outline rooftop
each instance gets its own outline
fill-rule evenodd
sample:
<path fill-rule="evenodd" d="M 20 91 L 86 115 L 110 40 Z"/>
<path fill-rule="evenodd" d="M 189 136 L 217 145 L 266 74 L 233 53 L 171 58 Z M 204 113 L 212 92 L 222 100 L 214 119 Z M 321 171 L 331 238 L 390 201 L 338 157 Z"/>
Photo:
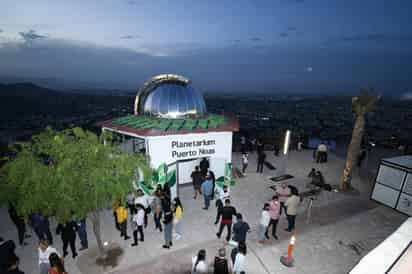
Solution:
<path fill-rule="evenodd" d="M 169 135 L 178 134 L 199 133 L 210 132 L 233 131 L 239 131 L 239 124 L 236 118 L 213 114 L 208 114 L 207 116 L 200 118 L 174 119 L 160 118 L 139 115 L 130 115 L 105 121 L 97 124 L 103 128 L 111 129 L 117 131 L 127 132 L 133 134 L 141 136 L 148 136 Z"/>

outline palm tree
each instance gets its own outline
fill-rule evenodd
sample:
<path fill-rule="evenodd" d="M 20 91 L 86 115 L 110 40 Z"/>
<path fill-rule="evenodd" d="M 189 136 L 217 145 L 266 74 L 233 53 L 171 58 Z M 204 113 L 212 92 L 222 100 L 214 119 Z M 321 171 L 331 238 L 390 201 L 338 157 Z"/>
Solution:
<path fill-rule="evenodd" d="M 352 169 L 359 155 L 360 150 L 365 128 L 366 120 L 366 114 L 373 110 L 379 97 L 373 94 L 373 90 L 362 89 L 360 91 L 360 95 L 352 98 L 352 111 L 355 113 L 356 117 L 351 140 L 347 153 L 343 175 L 341 180 L 340 189 L 343 191 L 348 191 L 352 189 L 351 183 L 351 179 Z"/>

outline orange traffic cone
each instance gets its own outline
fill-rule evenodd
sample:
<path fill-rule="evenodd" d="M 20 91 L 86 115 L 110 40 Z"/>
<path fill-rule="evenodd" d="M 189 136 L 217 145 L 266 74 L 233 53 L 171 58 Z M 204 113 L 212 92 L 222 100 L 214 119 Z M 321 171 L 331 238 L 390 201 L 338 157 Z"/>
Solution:
<path fill-rule="evenodd" d="M 280 257 L 280 262 L 284 265 L 288 267 L 290 267 L 294 266 L 294 262 L 293 255 L 294 246 L 296 238 L 294 234 L 292 234 L 288 248 L 288 250 L 287 255 L 284 255 Z"/>

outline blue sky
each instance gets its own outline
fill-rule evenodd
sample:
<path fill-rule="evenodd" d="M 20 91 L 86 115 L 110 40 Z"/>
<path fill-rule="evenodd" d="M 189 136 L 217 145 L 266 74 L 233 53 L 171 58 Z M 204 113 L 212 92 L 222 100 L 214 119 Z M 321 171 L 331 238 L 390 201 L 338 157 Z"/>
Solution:
<path fill-rule="evenodd" d="M 2 0 L 0 12 L 0 75 L 24 78 L 47 78 L 68 81 L 75 87 L 77 82 L 90 83 L 91 87 L 137 88 L 150 76 L 163 73 L 180 73 L 192 79 L 195 86 L 204 91 L 256 91 L 301 93 L 310 92 L 334 93 L 339 92 L 355 93 L 361 86 L 373 87 L 383 93 L 402 92 L 412 89 L 412 69 L 410 63 L 412 59 L 412 23 L 409 13 L 412 9 L 412 2 L 405 0 L 334 0 L 212 0 L 208 1 L 126 0 L 61 1 L 41 0 L 36 1 Z"/>

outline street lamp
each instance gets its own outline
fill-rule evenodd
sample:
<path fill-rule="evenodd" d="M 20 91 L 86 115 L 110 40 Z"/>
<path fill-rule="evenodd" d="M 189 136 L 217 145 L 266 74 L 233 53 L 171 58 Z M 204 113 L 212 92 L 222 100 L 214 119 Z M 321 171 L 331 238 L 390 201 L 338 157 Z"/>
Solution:
<path fill-rule="evenodd" d="M 288 130 L 287 129 L 285 137 L 284 146 L 283 154 L 286 156 L 288 152 L 289 148 L 290 140 L 290 136 L 291 132 L 292 131 Z"/>
<path fill-rule="evenodd" d="M 286 162 L 289 149 L 290 141 L 291 130 L 287 130 L 285 136 L 283 151 L 283 156 L 280 162 L 280 164 L 278 170 L 278 176 L 281 176 L 286 174 Z"/>

